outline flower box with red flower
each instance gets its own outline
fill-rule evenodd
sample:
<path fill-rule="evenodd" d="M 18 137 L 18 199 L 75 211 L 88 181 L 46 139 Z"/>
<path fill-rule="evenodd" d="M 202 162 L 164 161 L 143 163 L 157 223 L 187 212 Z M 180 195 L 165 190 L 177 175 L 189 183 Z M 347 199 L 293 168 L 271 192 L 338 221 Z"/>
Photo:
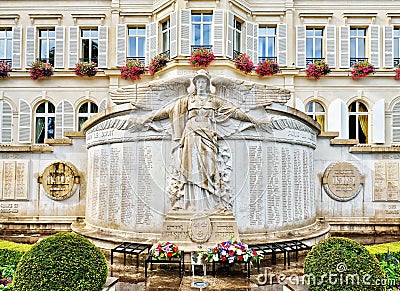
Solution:
<path fill-rule="evenodd" d="M 395 78 L 394 76 L 395 80 L 399 80 L 400 78 L 400 64 L 395 70 Z"/>
<path fill-rule="evenodd" d="M 235 64 L 235 68 L 238 69 L 246 74 L 251 73 L 254 69 L 254 65 L 250 57 L 244 53 L 242 54 L 238 54 L 234 60 Z"/>
<path fill-rule="evenodd" d="M 5 78 L 9 77 L 9 72 L 13 71 L 12 70 L 11 66 L 8 63 L 0 61 L 0 78 Z"/>
<path fill-rule="evenodd" d="M 362 61 L 355 63 L 351 71 L 351 75 L 353 80 L 357 80 L 375 72 L 375 70 L 374 66 L 367 61 Z"/>
<path fill-rule="evenodd" d="M 215 58 L 215 56 L 213 52 L 206 48 L 200 48 L 193 51 L 190 58 L 190 65 L 193 67 L 197 68 L 201 68 L 208 67 L 210 64 Z"/>
<path fill-rule="evenodd" d="M 133 83 L 136 80 L 140 79 L 140 76 L 145 73 L 145 67 L 143 63 L 139 60 L 133 59 L 135 60 L 129 60 L 127 61 L 125 66 L 120 67 L 119 69 L 121 73 L 121 78 L 126 80 L 130 79 Z"/>
<path fill-rule="evenodd" d="M 261 77 L 268 76 L 276 74 L 280 71 L 279 65 L 275 61 L 267 59 L 267 60 L 264 61 L 259 63 L 256 69 L 256 73 Z"/>
<path fill-rule="evenodd" d="M 147 270 L 149 262 L 152 270 L 153 264 L 179 264 L 179 274 L 181 278 L 184 270 L 184 250 L 179 250 L 178 246 L 170 242 L 161 242 L 152 246 L 147 257 L 145 261 L 145 275 L 147 278 Z"/>
<path fill-rule="evenodd" d="M 86 76 L 89 77 L 95 76 L 97 72 L 97 64 L 94 62 L 78 62 L 73 70 L 77 76 L 82 77 Z"/>
<path fill-rule="evenodd" d="M 48 78 L 53 75 L 54 70 L 53 66 L 49 63 L 37 60 L 31 64 L 31 68 L 29 70 L 30 76 L 32 80 L 43 79 Z"/>
<path fill-rule="evenodd" d="M 148 67 L 150 75 L 152 76 L 166 66 L 169 60 L 167 56 L 165 54 L 161 54 L 156 56 L 150 61 L 150 63 Z"/>
<path fill-rule="evenodd" d="M 307 78 L 313 78 L 316 80 L 317 80 L 331 72 L 331 70 L 328 65 L 323 61 L 316 61 L 315 63 L 311 63 L 306 69 L 306 74 Z"/>

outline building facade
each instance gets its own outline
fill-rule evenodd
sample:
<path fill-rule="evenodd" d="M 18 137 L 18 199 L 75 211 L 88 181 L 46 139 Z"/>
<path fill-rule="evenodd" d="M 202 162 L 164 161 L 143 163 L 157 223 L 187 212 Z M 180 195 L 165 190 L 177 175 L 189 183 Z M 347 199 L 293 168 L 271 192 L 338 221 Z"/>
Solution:
<path fill-rule="evenodd" d="M 400 59 L 400 1 L 392 0 L 370 1 L 343 0 L 331 1 L 280 0 L 264 1 L 221 0 L 211 1 L 196 0 L 152 1 L 105 0 L 93 1 L 1 1 L 0 3 L 0 60 L 12 67 L 11 77 L 0 79 L 0 178 L 0 221 L 6 229 L 47 230 L 50 224 L 53 229 L 68 229 L 70 224 L 85 217 L 87 153 L 83 123 L 89 119 L 101 119 L 124 102 L 112 98 L 112 92 L 127 87 L 134 89 L 137 84 L 179 76 L 192 76 L 196 70 L 190 66 L 189 59 L 192 51 L 200 47 L 213 51 L 216 58 L 208 68 L 211 74 L 286 89 L 292 93 L 287 105 L 305 113 L 317 121 L 321 128 L 315 158 L 315 200 L 317 216 L 329 222 L 334 230 L 343 231 L 391 232 L 398 229 L 400 209 L 400 82 L 395 78 Z M 147 72 L 134 82 L 122 79 L 119 69 L 130 59 L 140 60 L 147 66 L 152 58 L 163 52 L 170 60 L 165 68 L 151 77 Z M 280 73 L 261 78 L 254 73 L 245 74 L 236 69 L 233 59 L 240 53 L 246 53 L 255 64 L 265 60 L 273 60 L 280 65 Z M 54 67 L 54 75 L 42 80 L 32 80 L 29 71 L 32 63 L 37 60 L 48 62 Z M 318 80 L 306 77 L 306 67 L 322 59 L 332 68 L 330 73 Z M 98 71 L 95 77 L 77 77 L 73 70 L 78 61 L 94 61 L 97 65 Z M 375 67 L 374 73 L 356 80 L 350 74 L 354 64 L 367 61 Z M 55 185 L 69 184 L 68 188 L 56 187 L 46 190 L 42 181 L 54 177 Z M 338 170 L 333 166 L 339 162 L 347 163 Z M 330 181 L 330 170 L 338 174 Z M 335 185 L 344 186 L 333 191 Z"/>

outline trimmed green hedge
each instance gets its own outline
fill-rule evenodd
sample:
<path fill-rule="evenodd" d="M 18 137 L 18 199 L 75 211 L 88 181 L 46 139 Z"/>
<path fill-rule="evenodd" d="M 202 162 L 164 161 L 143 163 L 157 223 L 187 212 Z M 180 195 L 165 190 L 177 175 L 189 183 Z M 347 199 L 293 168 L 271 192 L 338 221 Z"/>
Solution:
<path fill-rule="evenodd" d="M 393 242 L 391 243 L 379 244 L 368 246 L 366 246 L 366 248 L 371 254 L 375 255 L 378 260 L 381 261 L 385 259 L 385 257 L 388 253 L 395 258 L 400 261 L 400 242 Z"/>
<path fill-rule="evenodd" d="M 82 236 L 72 233 L 58 233 L 38 242 L 23 256 L 18 264 L 13 283 L 13 291 L 31 291 L 35 290 L 48 291 L 98 291 L 103 287 L 106 281 L 108 273 L 108 265 L 105 257 L 98 247 Z"/>
<path fill-rule="evenodd" d="M 23 254 L 32 248 L 33 245 L 18 243 L 11 242 L 7 241 L 1 241 L 0 239 L 0 266 L 14 265 L 16 266 Z"/>
<path fill-rule="evenodd" d="M 363 246 L 357 242 L 350 239 L 337 237 L 332 237 L 322 241 L 313 247 L 306 257 L 304 267 L 305 277 L 309 286 L 309 291 L 326 291 L 330 290 L 335 291 L 385 291 L 385 275 L 377 259 Z"/>

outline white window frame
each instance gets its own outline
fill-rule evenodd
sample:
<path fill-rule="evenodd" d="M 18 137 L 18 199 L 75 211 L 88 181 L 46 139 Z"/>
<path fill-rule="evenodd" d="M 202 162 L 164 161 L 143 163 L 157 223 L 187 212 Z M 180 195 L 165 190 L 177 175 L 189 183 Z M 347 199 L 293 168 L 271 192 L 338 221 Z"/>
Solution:
<path fill-rule="evenodd" d="M 364 111 L 359 111 L 360 103 L 364 105 L 367 109 L 368 111 L 368 108 L 366 104 L 358 100 L 357 100 L 350 103 L 349 106 L 349 108 L 351 104 L 355 103 L 356 109 L 357 110 L 353 111 L 348 110 L 348 114 L 349 122 L 348 121 L 349 127 L 349 135 L 350 133 L 350 116 L 356 116 L 356 119 L 355 119 L 357 123 L 356 128 L 356 134 L 355 139 L 359 140 L 359 128 L 358 123 L 360 122 L 359 120 L 359 116 L 363 116 L 363 115 L 367 116 L 368 120 L 368 127 L 370 123 L 369 111 L 363 112 Z M 369 132 L 369 127 L 368 130 L 368 136 L 366 142 L 366 144 L 368 144 Z"/>
<path fill-rule="evenodd" d="M 396 67 L 400 64 L 400 27 L 394 27 L 393 30 L 393 56 L 394 60 L 393 62 L 393 66 Z M 395 48 L 397 45 L 397 50 L 398 54 L 396 56 L 395 53 Z M 397 35 L 394 33 L 397 32 Z"/>
<path fill-rule="evenodd" d="M 12 45 L 13 35 L 12 30 L 13 29 L 5 27 L 7 28 L 2 27 L 0 30 L 1 31 L 5 33 L 5 35 L 4 37 L 0 37 L 0 40 L 4 41 L 4 54 L 2 55 L 0 55 L 0 60 L 12 60 Z M 8 48 L 10 53 L 11 54 L 7 55 Z M 8 36 L 6 35 L 11 34 Z"/>
<path fill-rule="evenodd" d="M 52 117 L 54 118 L 54 137 L 55 139 L 56 121 L 56 108 L 54 104 L 53 105 L 50 101 L 46 101 L 39 104 L 38 105 L 35 110 L 34 125 L 34 133 L 35 143 L 39 143 L 37 140 L 37 131 L 36 133 L 37 125 L 37 118 L 41 118 L 43 117 L 45 118 L 44 131 L 45 133 L 44 140 L 48 138 L 48 119 Z M 37 111 L 40 105 L 44 103 L 45 105 L 45 112 L 43 113 L 38 113 Z M 49 104 L 52 104 L 54 107 L 54 111 L 53 113 L 49 113 L 48 111 Z"/>
<path fill-rule="evenodd" d="M 321 115 L 324 116 L 324 127 L 326 128 L 321 128 L 321 132 L 325 132 L 327 125 L 327 119 L 325 106 L 319 101 L 318 100 L 314 100 L 309 102 L 308 102 L 305 107 L 306 107 L 306 114 L 312 118 L 313 120 L 317 121 L 316 117 Z M 317 111 L 316 108 L 316 104 L 318 104 L 322 107 L 323 111 Z M 310 111 L 308 111 L 310 103 L 312 104 L 312 110 Z"/>
<path fill-rule="evenodd" d="M 146 55 L 146 28 L 142 26 L 130 26 L 129 28 L 128 26 L 128 31 L 127 36 L 128 40 L 127 47 L 127 58 L 143 58 L 143 60 L 145 59 Z M 132 55 L 128 53 L 131 51 L 132 51 L 130 47 L 130 43 L 129 39 L 133 39 L 131 38 L 137 38 L 135 50 L 135 55 Z M 141 38 L 145 39 L 144 40 L 144 44 L 143 55 L 139 55 L 139 41 L 137 41 Z M 144 34 L 138 34 L 137 31 L 138 29 L 142 29 L 144 30 Z M 130 36 L 130 30 L 132 30 L 136 31 L 136 34 L 131 34 Z"/>
<path fill-rule="evenodd" d="M 171 47 L 171 19 L 169 18 L 167 19 L 161 23 L 161 30 L 162 48 L 162 52 L 170 51 Z M 167 35 L 167 41 L 165 44 L 164 39 L 164 35 Z M 167 26 L 167 27 L 163 29 L 163 26 L 166 22 Z"/>
<path fill-rule="evenodd" d="M 93 41 L 96 40 L 97 42 L 97 47 L 98 53 L 96 59 L 97 59 L 96 63 L 98 64 L 99 60 L 99 31 L 98 27 L 94 28 L 93 27 L 91 28 L 82 28 L 80 31 L 80 59 L 83 61 L 88 61 L 88 60 L 84 59 L 83 54 L 83 41 L 87 39 L 89 40 L 89 60 L 94 62 L 95 61 L 93 57 Z M 89 31 L 89 36 L 83 36 L 83 32 L 85 31 Z M 97 31 L 97 37 L 92 36 L 92 31 Z"/>
<path fill-rule="evenodd" d="M 277 59 L 277 27 L 272 25 L 261 25 L 259 26 L 258 37 L 259 39 L 261 38 L 265 38 L 266 40 L 266 51 L 264 52 L 258 51 L 258 55 L 259 59 L 262 58 L 266 59 L 271 58 L 275 58 L 276 61 Z M 274 55 L 272 56 L 268 55 L 268 43 L 270 38 L 272 38 L 274 41 Z M 268 32 L 268 28 L 273 28 L 275 29 L 275 33 L 273 34 L 269 34 Z M 265 28 L 266 30 L 266 34 L 261 34 L 260 31 L 261 28 Z M 258 42 L 259 49 L 261 46 L 259 45 L 259 41 Z"/>
<path fill-rule="evenodd" d="M 198 13 L 196 12 L 191 14 L 191 24 L 192 34 L 191 45 L 196 46 L 211 46 L 212 44 L 212 35 L 209 36 L 210 43 L 206 44 L 204 42 L 204 34 L 205 36 L 204 27 L 205 25 L 209 25 L 210 27 L 209 31 L 211 35 L 212 34 L 213 22 L 213 13 L 204 13 L 202 12 Z M 194 27 L 196 25 L 200 25 L 200 42 L 199 44 L 195 44 L 195 33 L 196 31 Z M 200 15 L 201 19 L 199 22 L 193 21 L 193 15 Z M 211 21 L 203 21 L 203 16 L 211 16 Z"/>
<path fill-rule="evenodd" d="M 323 28 L 307 27 L 306 26 L 306 62 L 308 58 L 317 59 L 323 59 L 324 57 L 324 45 L 323 47 L 324 41 L 324 30 Z M 311 57 L 307 55 L 308 49 L 307 45 L 308 41 L 307 42 L 308 39 L 312 39 L 312 55 Z M 321 56 L 319 57 L 316 56 L 316 42 L 317 40 L 320 41 L 321 45 Z M 315 34 L 316 30 L 320 31 L 322 32 L 320 36 L 318 36 Z M 308 34 L 308 32 L 311 31 L 314 33 L 310 36 Z"/>
<path fill-rule="evenodd" d="M 358 59 L 365 59 L 366 57 L 367 34 L 367 30 L 366 28 L 358 27 L 350 27 L 349 34 L 349 44 L 350 60 L 355 58 Z M 359 51 L 358 46 L 359 48 L 359 41 L 360 39 L 363 40 L 364 44 L 364 49 L 363 56 L 358 55 Z M 351 42 L 352 44 L 352 39 L 356 39 L 355 57 L 352 57 L 352 49 Z M 362 30 L 364 31 L 364 35 L 360 36 L 359 34 L 358 36 L 358 31 L 360 31 Z M 356 36 L 353 36 L 351 35 L 353 30 L 356 30 Z"/>
<path fill-rule="evenodd" d="M 91 101 L 84 101 L 79 107 L 77 111 L 77 126 L 78 126 L 77 130 L 80 131 L 82 130 L 79 128 L 80 124 L 80 118 L 86 118 L 86 120 L 87 120 L 99 112 L 99 107 L 95 102 Z M 80 112 L 81 107 L 85 104 L 88 104 L 88 112 Z M 92 106 L 93 104 L 97 106 L 97 112 L 92 112 Z"/>
<path fill-rule="evenodd" d="M 44 29 L 39 29 L 38 35 L 39 53 L 38 51 L 39 56 L 39 60 L 51 63 L 54 67 L 55 57 L 56 37 L 56 33 L 55 28 L 46 28 Z M 53 41 L 54 45 L 54 51 L 53 62 L 50 62 L 50 41 Z M 44 58 L 42 58 L 42 41 L 47 41 L 47 48 L 45 53 L 46 53 Z M 53 31 L 54 32 L 54 36 L 53 37 L 49 37 L 49 31 Z M 41 32 L 42 32 L 46 30 L 47 34 L 46 36 L 41 36 Z"/>
<path fill-rule="evenodd" d="M 241 52 L 242 50 L 242 32 L 244 23 L 240 21 L 236 18 L 234 18 L 233 35 L 233 50 L 236 51 Z M 239 46 L 236 41 L 238 38 L 240 41 Z M 240 29 L 237 28 L 237 24 L 240 24 Z"/>

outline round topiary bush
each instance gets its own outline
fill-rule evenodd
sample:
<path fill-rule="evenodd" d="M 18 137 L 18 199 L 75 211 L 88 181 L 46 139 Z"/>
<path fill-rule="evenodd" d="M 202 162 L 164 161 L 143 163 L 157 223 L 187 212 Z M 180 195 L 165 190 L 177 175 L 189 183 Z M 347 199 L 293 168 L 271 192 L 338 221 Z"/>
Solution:
<path fill-rule="evenodd" d="M 377 259 L 362 245 L 350 239 L 337 237 L 332 237 L 322 241 L 313 247 L 306 257 L 304 265 L 305 279 L 311 291 L 326 291 L 330 290 L 351 291 L 385 291 L 385 275 Z"/>
<path fill-rule="evenodd" d="M 103 287 L 107 279 L 108 269 L 106 258 L 99 248 L 82 236 L 72 233 L 58 233 L 47 238 L 35 244 L 32 249 L 25 253 L 18 264 L 13 283 L 13 291 L 31 291 L 35 290 L 50 291 L 98 291 Z"/>

